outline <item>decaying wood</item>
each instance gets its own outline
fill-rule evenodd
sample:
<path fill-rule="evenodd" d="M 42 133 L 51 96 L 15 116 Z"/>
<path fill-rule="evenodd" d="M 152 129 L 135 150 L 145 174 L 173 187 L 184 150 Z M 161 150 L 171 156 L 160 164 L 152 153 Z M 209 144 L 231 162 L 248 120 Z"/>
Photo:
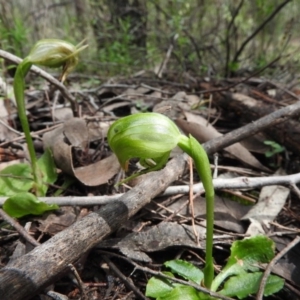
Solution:
<path fill-rule="evenodd" d="M 222 107 L 226 111 L 234 112 L 242 121 L 247 122 L 251 122 L 263 117 L 264 116 L 269 115 L 273 112 L 280 112 L 281 110 L 277 110 L 280 103 L 278 105 L 267 103 L 263 101 L 256 100 L 253 98 L 246 96 L 242 94 L 234 93 L 225 93 L 220 97 L 216 97 L 216 103 Z M 277 142 L 284 146 L 288 149 L 295 153 L 300 153 L 300 124 L 298 120 L 290 119 L 285 122 L 275 122 L 272 126 L 268 126 L 264 131 L 265 133 Z M 299 109 L 297 109 L 299 102 L 295 102 L 294 107 L 288 106 L 282 109 L 289 110 L 294 116 L 299 114 Z"/>
<path fill-rule="evenodd" d="M 98 211 L 90 214 L 63 231 L 57 234 L 46 242 L 25 255 L 13 261 L 7 266 L 0 270 L 0 299 L 5 300 L 13 300 L 29 299 L 58 278 L 58 276 L 67 270 L 68 264 L 76 262 L 82 255 L 91 249 L 104 238 L 118 228 L 154 197 L 164 190 L 169 185 L 181 175 L 184 170 L 185 164 L 185 160 L 184 155 L 180 155 L 169 162 L 163 170 L 151 173 L 145 176 L 144 180 L 131 190 L 122 196 L 120 200 L 104 206 Z M 238 141 L 266 127 L 271 124 L 278 123 L 285 121 L 287 117 L 294 115 L 300 111 L 300 102 L 277 111 L 272 114 L 254 122 L 229 134 L 204 144 L 205 148 L 210 155 L 218 150 Z"/>

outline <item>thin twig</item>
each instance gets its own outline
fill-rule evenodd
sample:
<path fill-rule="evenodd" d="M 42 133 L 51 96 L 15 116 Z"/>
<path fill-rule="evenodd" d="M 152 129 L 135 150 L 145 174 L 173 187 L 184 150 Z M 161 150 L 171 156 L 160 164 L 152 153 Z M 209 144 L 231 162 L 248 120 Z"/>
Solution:
<path fill-rule="evenodd" d="M 0 118 L 0 123 L 9 130 L 13 132 L 14 133 L 15 133 L 20 136 L 21 135 L 22 135 L 24 134 L 16 130 L 10 126 L 5 122 L 1 119 Z"/>
<path fill-rule="evenodd" d="M 31 136 L 36 138 L 36 137 L 40 136 L 38 135 L 40 134 L 51 131 L 56 128 L 61 126 L 63 125 L 60 124 L 56 125 L 46 128 L 43 129 L 35 132 L 31 132 Z M 25 137 L 25 136 L 22 132 L 22 135 L 7 141 L 0 143 L 0 147 L 2 147 L 14 142 L 16 142 L 24 139 Z"/>
<path fill-rule="evenodd" d="M 242 127 L 228 133 L 222 136 L 209 141 L 204 144 L 203 145 L 206 151 L 210 154 L 217 152 L 217 151 L 242 140 L 247 137 L 251 136 L 260 131 L 264 130 L 265 128 L 279 124 L 296 115 L 300 113 L 300 101 L 298 101 L 291 105 L 284 107 L 265 116 Z"/>
<path fill-rule="evenodd" d="M 293 241 L 289 243 L 286 247 L 275 256 L 268 265 L 265 271 L 261 280 L 261 281 L 258 293 L 257 292 L 256 300 L 261 300 L 263 299 L 264 291 L 265 286 L 269 275 L 270 275 L 272 269 L 279 259 L 285 255 L 286 253 L 300 242 L 300 236 L 297 236 Z"/>
<path fill-rule="evenodd" d="M 300 182 L 300 172 L 295 174 L 282 176 L 260 177 L 239 177 L 227 179 L 223 178 L 214 179 L 213 182 L 214 188 L 217 190 L 228 189 L 247 189 L 260 188 L 265 186 L 274 185 L 292 186 L 292 185 Z M 110 203 L 119 199 L 124 194 L 122 193 L 109 196 L 72 196 L 50 197 L 39 197 L 38 199 L 49 204 L 56 204 L 62 206 L 83 206 L 102 205 Z M 187 185 L 181 185 L 179 186 L 171 186 L 166 189 L 165 192 L 159 195 L 160 197 L 169 196 L 180 194 L 188 194 L 191 188 Z M 194 194 L 200 194 L 204 192 L 204 189 L 202 183 L 198 183 L 193 185 Z M 7 198 L 8 197 L 0 197 L 0 206 L 2 206 Z"/>
<path fill-rule="evenodd" d="M 105 255 L 102 256 L 102 257 L 105 262 L 107 263 L 110 268 L 124 283 L 128 288 L 132 290 L 139 299 L 147 300 L 147 299 L 137 287 L 135 286 L 130 278 L 125 276 L 124 275 L 110 259 Z"/>
<path fill-rule="evenodd" d="M 79 290 L 81 295 L 81 299 L 84 300 L 88 300 L 87 297 L 86 292 L 85 294 L 85 289 L 83 281 L 82 282 L 81 278 L 73 264 L 68 264 L 68 266 L 72 272 L 76 279 Z"/>
<path fill-rule="evenodd" d="M 253 32 L 242 44 L 236 53 L 232 61 L 233 63 L 238 62 L 238 59 L 241 54 L 246 46 L 262 29 L 266 26 L 268 22 L 270 22 L 283 7 L 289 2 L 291 2 L 291 0 L 286 0 L 277 6 L 271 14 L 256 28 Z"/>
<path fill-rule="evenodd" d="M 300 191 L 298 187 L 297 187 L 295 183 L 291 183 L 290 187 L 295 194 L 296 194 L 299 199 L 300 199 Z"/>
<path fill-rule="evenodd" d="M 238 16 L 239 12 L 242 7 L 244 3 L 244 0 L 241 0 L 236 9 L 233 11 L 232 16 L 227 28 L 226 33 L 225 43 L 226 47 L 226 56 L 225 71 L 225 75 L 227 78 L 228 74 L 229 65 L 230 53 L 230 40 L 231 40 L 230 36 L 231 28 L 234 23 L 237 16 Z"/>
<path fill-rule="evenodd" d="M 173 51 L 174 45 L 176 41 L 179 36 L 180 35 L 176 34 L 175 35 L 172 40 L 169 46 L 168 50 L 162 63 L 157 73 L 157 77 L 160 78 L 162 77 L 162 75 L 166 68 L 168 62 Z"/>
<path fill-rule="evenodd" d="M 275 222 L 269 222 L 269 224 L 277 227 L 281 229 L 283 229 L 291 233 L 300 234 L 300 229 L 298 229 L 287 227 Z"/>
<path fill-rule="evenodd" d="M 256 71 L 252 73 L 248 76 L 242 79 L 237 81 L 230 85 L 224 86 L 226 87 L 214 88 L 206 90 L 199 91 L 196 93 L 200 94 L 215 93 L 217 92 L 228 91 L 234 87 L 242 83 L 246 82 L 253 77 L 254 77 L 261 73 L 265 70 L 273 65 L 273 64 L 281 59 L 281 56 L 277 56 L 276 58 L 267 64 L 263 67 Z"/>
<path fill-rule="evenodd" d="M 34 246 L 38 246 L 41 244 L 35 240 L 19 223 L 8 215 L 4 210 L 0 208 L 0 216 L 13 227 L 14 227 L 19 234 L 27 241 Z"/>

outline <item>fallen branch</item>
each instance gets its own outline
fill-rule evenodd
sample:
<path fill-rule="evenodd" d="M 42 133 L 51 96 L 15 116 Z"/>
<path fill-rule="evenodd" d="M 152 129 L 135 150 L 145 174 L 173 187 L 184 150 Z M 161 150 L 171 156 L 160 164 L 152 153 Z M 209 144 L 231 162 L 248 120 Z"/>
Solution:
<path fill-rule="evenodd" d="M 221 149 L 240 141 L 247 137 L 251 136 L 260 131 L 262 131 L 269 127 L 273 127 L 286 121 L 290 118 L 296 116 L 300 114 L 300 100 L 295 103 L 290 105 L 283 108 L 277 110 L 250 123 L 246 125 L 228 133 L 220 137 L 205 143 L 205 148 L 208 153 L 214 153 Z M 225 94 L 215 99 L 217 104 L 227 106 L 234 100 L 235 94 L 229 93 L 225 93 Z M 287 138 L 285 141 L 288 142 Z M 292 143 L 295 144 L 295 142 Z"/>
<path fill-rule="evenodd" d="M 228 189 L 250 189 L 273 185 L 293 186 L 300 182 L 300 173 L 296 173 L 296 174 L 280 176 L 258 177 L 239 177 L 227 179 L 223 178 L 214 179 L 213 182 L 215 190 Z M 49 204 L 56 204 L 60 206 L 84 206 L 103 205 L 118 201 L 125 194 L 122 193 L 110 196 L 72 196 L 50 197 L 39 197 L 38 199 Z M 167 196 L 171 196 L 179 194 L 187 194 L 191 191 L 189 185 L 180 185 L 178 186 L 170 186 L 162 193 L 157 197 Z M 204 189 L 202 183 L 193 184 L 193 190 L 194 194 L 204 193 Z M 1 207 L 8 197 L 0 197 L 0 205 Z"/>

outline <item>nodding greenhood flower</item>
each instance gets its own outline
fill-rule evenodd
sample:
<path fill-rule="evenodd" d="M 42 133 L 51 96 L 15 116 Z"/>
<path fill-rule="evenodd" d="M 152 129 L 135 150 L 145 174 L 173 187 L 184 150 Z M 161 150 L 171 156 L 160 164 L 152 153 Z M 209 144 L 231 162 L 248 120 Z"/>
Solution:
<path fill-rule="evenodd" d="M 191 136 L 188 137 L 181 134 L 177 126 L 170 119 L 163 115 L 155 113 L 139 113 L 119 119 L 110 126 L 107 137 L 109 145 L 117 157 L 123 169 L 127 170 L 127 163 L 132 158 L 139 158 L 142 165 L 149 168 L 145 171 L 131 176 L 123 181 L 124 182 L 134 178 L 140 174 L 149 171 L 159 170 L 165 165 L 172 149 L 176 146 L 178 146 L 193 158 L 198 173 L 201 178 L 205 190 L 206 204 L 207 229 L 206 248 L 206 265 L 204 271 L 205 278 L 204 281 L 206 287 L 210 288 L 214 275 L 212 252 L 213 242 L 214 203 L 214 191 L 209 161 L 206 153 L 203 147 Z M 149 164 L 149 160 L 155 161 L 153 165 Z"/>
<path fill-rule="evenodd" d="M 18 113 L 26 140 L 31 160 L 33 176 L 38 190 L 43 184 L 43 179 L 39 175 L 36 155 L 32 139 L 30 133 L 30 128 L 26 113 L 24 94 L 25 86 L 24 78 L 33 64 L 54 68 L 59 67 L 63 67 L 61 78 L 62 83 L 68 74 L 76 65 L 78 61 L 78 53 L 88 46 L 87 45 L 81 46 L 82 43 L 76 46 L 62 40 L 52 39 L 45 39 L 37 42 L 29 54 L 18 66 L 15 74 L 13 86 L 14 86 L 14 91 L 17 104 Z"/>
<path fill-rule="evenodd" d="M 37 42 L 31 50 L 29 54 L 25 59 L 32 64 L 34 64 L 52 68 L 63 67 L 62 80 L 63 81 L 73 68 L 77 65 L 78 61 L 78 53 L 87 47 L 81 43 L 76 46 L 68 42 L 62 40 L 56 39 L 44 39 Z"/>
<path fill-rule="evenodd" d="M 178 143 L 182 135 L 181 134 L 177 126 L 168 118 L 160 114 L 154 113 L 140 113 L 122 118 L 112 124 L 108 132 L 108 142 L 111 148 L 116 154 L 122 168 L 126 170 L 128 160 L 132 158 L 140 158 L 142 162 L 147 159 L 153 159 L 156 163 L 162 160 L 169 156 L 170 152 Z"/>

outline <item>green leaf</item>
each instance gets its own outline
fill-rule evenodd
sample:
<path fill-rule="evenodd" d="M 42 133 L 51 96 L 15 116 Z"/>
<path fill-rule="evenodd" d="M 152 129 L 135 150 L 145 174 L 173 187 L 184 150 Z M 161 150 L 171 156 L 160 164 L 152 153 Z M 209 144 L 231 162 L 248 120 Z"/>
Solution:
<path fill-rule="evenodd" d="M 245 270 L 250 270 L 255 271 L 259 269 L 253 265 L 256 263 L 268 263 L 274 256 L 274 251 L 275 247 L 273 241 L 265 236 L 261 235 L 257 235 L 257 236 L 246 239 L 240 241 L 236 241 L 232 244 L 230 257 L 224 269 L 225 270 L 238 263 Z"/>
<path fill-rule="evenodd" d="M 236 295 L 240 299 L 247 297 L 252 294 L 256 294 L 258 292 L 262 276 L 262 272 L 257 272 L 253 273 L 249 273 L 232 277 L 226 282 L 223 289 L 219 293 L 223 295 L 231 297 Z M 270 275 L 267 281 L 264 292 L 264 296 L 268 296 L 273 294 L 281 290 L 284 284 L 284 280 L 278 276 Z"/>
<path fill-rule="evenodd" d="M 75 178 L 70 176 L 66 174 L 64 174 L 64 177 L 63 182 L 59 189 L 55 191 L 56 192 L 52 195 L 55 197 L 60 195 L 72 184 L 76 182 Z"/>
<path fill-rule="evenodd" d="M 270 275 L 267 280 L 267 282 L 264 291 L 264 296 L 268 296 L 273 294 L 281 290 L 284 286 L 284 279 L 281 278 L 275 275 Z"/>
<path fill-rule="evenodd" d="M 21 192 L 27 192 L 32 188 L 33 184 L 33 179 L 31 171 L 32 171 L 30 165 L 21 163 L 23 164 L 17 164 L 9 166 L 4 169 L 0 172 L 0 195 L 9 197 Z"/>
<path fill-rule="evenodd" d="M 152 277 L 148 282 L 146 288 L 146 296 L 149 297 L 154 298 L 158 300 L 175 300 L 179 299 L 204 300 L 214 300 L 215 298 L 210 296 L 207 294 L 198 291 L 192 287 L 176 283 L 169 280 L 165 278 L 156 277 Z M 174 274 L 170 272 L 162 272 L 170 277 L 174 277 Z"/>
<path fill-rule="evenodd" d="M 171 292 L 174 288 L 173 284 L 167 279 L 166 278 L 152 277 L 148 282 L 146 288 L 146 296 L 148 297 L 157 298 L 162 297 Z M 168 276 L 175 276 L 171 273 L 167 273 Z"/>
<path fill-rule="evenodd" d="M 36 196 L 32 194 L 27 192 L 22 192 L 24 193 L 19 193 L 9 198 L 4 202 L 3 207 L 4 211 L 11 216 L 17 218 L 19 218 L 26 215 L 32 214 L 36 215 L 40 215 L 47 211 L 52 210 L 58 209 L 59 207 L 58 205 L 54 204 L 47 204 L 38 200 Z"/>
<path fill-rule="evenodd" d="M 165 262 L 164 265 L 172 270 L 172 272 L 181 276 L 186 279 L 194 282 L 198 284 L 200 284 L 204 276 L 202 271 L 198 268 L 196 267 L 192 264 L 186 261 L 177 259 L 179 260 L 173 260 Z"/>
<path fill-rule="evenodd" d="M 157 300 L 205 300 L 213 299 L 208 295 L 201 293 L 200 293 L 194 288 L 189 286 L 181 285 L 177 285 L 173 290 L 164 296 L 162 297 L 157 298 Z"/>
<path fill-rule="evenodd" d="M 43 184 L 41 188 L 43 193 L 42 197 L 43 196 L 47 194 L 46 193 L 48 189 L 48 185 L 49 184 L 52 184 L 57 180 L 57 175 L 56 168 L 53 157 L 50 150 L 46 148 L 46 150 L 42 156 L 41 156 L 37 162 L 37 163 L 39 170 L 42 174 L 42 176 L 43 182 L 47 183 L 49 183 L 47 184 Z"/>
<path fill-rule="evenodd" d="M 270 239 L 261 235 L 253 237 L 239 241 L 235 241 L 232 245 L 231 250 L 231 254 L 226 265 L 222 271 L 216 276 L 213 282 L 211 289 L 214 291 L 216 291 L 220 285 L 227 277 L 240 274 L 241 275 L 246 274 L 246 271 L 250 271 L 254 272 L 259 270 L 256 265 L 259 263 L 268 263 L 274 256 L 274 242 Z"/>

